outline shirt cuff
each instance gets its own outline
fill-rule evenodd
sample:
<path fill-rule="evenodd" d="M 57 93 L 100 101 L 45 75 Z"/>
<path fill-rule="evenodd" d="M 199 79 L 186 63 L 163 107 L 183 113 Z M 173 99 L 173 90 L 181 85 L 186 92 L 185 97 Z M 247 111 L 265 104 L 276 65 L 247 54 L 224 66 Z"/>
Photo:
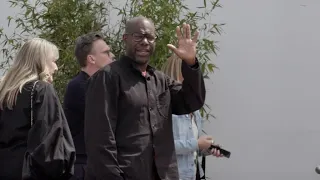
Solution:
<path fill-rule="evenodd" d="M 198 151 L 199 150 L 198 143 L 197 139 L 193 138 L 192 137 L 191 142 L 192 149 Z"/>
<path fill-rule="evenodd" d="M 193 69 L 198 69 L 199 67 L 199 63 L 197 57 L 195 60 L 195 64 L 190 66 L 189 67 Z"/>

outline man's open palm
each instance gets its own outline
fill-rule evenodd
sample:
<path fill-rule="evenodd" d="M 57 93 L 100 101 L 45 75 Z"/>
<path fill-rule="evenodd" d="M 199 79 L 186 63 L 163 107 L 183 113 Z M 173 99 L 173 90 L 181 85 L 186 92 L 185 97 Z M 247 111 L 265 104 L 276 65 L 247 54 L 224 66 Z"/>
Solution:
<path fill-rule="evenodd" d="M 173 46 L 175 45 L 170 44 L 166 45 L 181 59 L 184 60 L 187 64 L 192 65 L 194 65 L 195 61 L 196 53 L 197 40 L 198 40 L 199 33 L 197 30 L 191 40 L 191 34 L 190 25 L 188 24 L 183 24 L 182 30 L 183 28 L 183 35 L 179 26 L 176 28 L 176 32 L 178 40 L 178 47 Z"/>

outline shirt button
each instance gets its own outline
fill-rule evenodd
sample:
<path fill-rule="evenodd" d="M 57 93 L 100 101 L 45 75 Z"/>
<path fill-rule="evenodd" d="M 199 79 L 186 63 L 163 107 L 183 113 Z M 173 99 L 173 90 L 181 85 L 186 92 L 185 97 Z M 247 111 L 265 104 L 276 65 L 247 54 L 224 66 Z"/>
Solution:
<path fill-rule="evenodd" d="M 150 106 L 149 111 L 152 111 L 152 108 Z"/>

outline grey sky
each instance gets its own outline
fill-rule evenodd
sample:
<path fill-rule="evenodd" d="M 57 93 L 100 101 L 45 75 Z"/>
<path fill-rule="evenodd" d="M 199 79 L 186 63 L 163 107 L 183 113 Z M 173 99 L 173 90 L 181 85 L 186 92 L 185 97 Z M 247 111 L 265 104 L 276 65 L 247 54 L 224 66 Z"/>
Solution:
<path fill-rule="evenodd" d="M 287 180 L 315 179 L 319 178 L 314 171 L 315 166 L 320 164 L 320 143 L 317 139 L 320 135 L 319 111 L 320 99 L 319 69 L 320 63 L 319 58 L 320 26 L 319 22 L 320 12 L 320 0 L 243 0 L 239 1 L 229 0 L 221 0 L 224 8 L 219 10 L 211 19 L 212 21 L 228 23 L 224 28 L 225 34 L 219 37 L 220 45 L 219 56 L 214 58 L 214 62 L 221 68 L 212 76 L 211 82 L 207 83 L 208 92 L 207 101 L 211 106 L 216 117 L 206 124 L 206 130 L 215 137 L 216 141 L 232 152 L 231 159 L 224 159 L 208 158 L 207 168 L 209 178 L 216 180 L 230 180 L 234 179 L 245 180 Z M 13 14 L 13 10 L 8 8 L 4 0 L 0 2 L 0 26 L 6 26 L 6 16 Z M 203 1 L 186 0 L 195 7 Z M 11 29 L 6 29 L 9 33 Z"/>

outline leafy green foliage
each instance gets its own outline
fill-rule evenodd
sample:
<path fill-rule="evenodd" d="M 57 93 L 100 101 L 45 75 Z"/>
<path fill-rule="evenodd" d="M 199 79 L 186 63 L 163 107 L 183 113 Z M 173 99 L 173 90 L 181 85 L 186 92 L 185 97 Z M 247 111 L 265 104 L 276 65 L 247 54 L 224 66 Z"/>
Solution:
<path fill-rule="evenodd" d="M 8 16 L 8 26 L 14 26 L 15 30 L 12 35 L 3 34 L 3 29 L 0 29 L 0 35 L 2 48 L 1 50 L 4 60 L 0 65 L 0 68 L 5 70 L 9 67 L 17 50 L 25 40 L 36 36 L 44 38 L 56 44 L 60 49 L 60 58 L 58 62 L 59 70 L 55 78 L 55 86 L 59 96 L 62 100 L 64 94 L 66 85 L 69 80 L 79 72 L 79 66 L 74 58 L 74 44 L 76 37 L 91 31 L 100 31 L 105 35 L 106 41 L 112 48 L 114 54 L 118 57 L 123 53 L 122 35 L 124 31 L 124 26 L 127 19 L 136 16 L 144 16 L 153 20 L 155 24 L 158 38 L 157 40 L 156 51 L 151 61 L 152 65 L 159 69 L 171 53 L 166 45 L 170 43 L 175 44 L 176 39 L 175 32 L 175 28 L 185 22 L 190 24 L 193 31 L 197 29 L 202 33 L 198 43 L 198 58 L 201 63 L 201 69 L 205 78 L 209 78 L 209 74 L 213 72 L 216 67 L 212 62 L 212 55 L 217 53 L 218 48 L 214 40 L 212 40 L 213 35 L 220 34 L 222 24 L 218 24 L 212 23 L 207 20 L 212 14 L 215 9 L 221 7 L 218 0 L 203 1 L 203 6 L 194 11 L 190 10 L 184 1 L 176 0 L 127 0 L 122 8 L 117 5 L 111 0 L 107 1 L 91 0 L 37 0 L 33 3 L 27 0 L 9 0 L 11 7 L 20 8 L 20 13 L 15 17 Z M 202 109 L 202 114 L 208 118 L 211 116 L 208 105 Z M 112 24 L 110 19 L 116 17 L 119 19 L 116 23 Z"/>

